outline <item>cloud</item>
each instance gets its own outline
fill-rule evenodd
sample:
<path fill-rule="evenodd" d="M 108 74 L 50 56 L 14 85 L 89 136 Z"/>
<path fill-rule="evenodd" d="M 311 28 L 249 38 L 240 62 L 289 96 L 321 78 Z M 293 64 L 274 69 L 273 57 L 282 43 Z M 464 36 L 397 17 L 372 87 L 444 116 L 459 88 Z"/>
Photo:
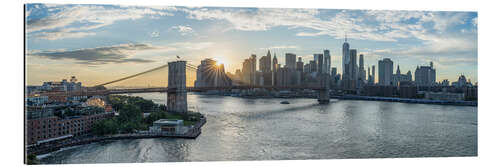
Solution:
<path fill-rule="evenodd" d="M 187 26 L 179 25 L 177 26 L 173 26 L 169 29 L 174 30 L 175 30 L 179 32 L 182 36 L 194 34 L 194 30 L 191 27 Z"/>
<path fill-rule="evenodd" d="M 259 48 L 262 50 L 277 49 L 296 49 L 300 48 L 299 46 L 295 45 L 276 45 L 278 46 L 273 46 L 266 48 Z"/>
<path fill-rule="evenodd" d="M 64 30 L 57 30 L 55 31 L 49 31 L 37 33 L 34 36 L 34 37 L 42 39 L 52 40 L 56 40 L 66 38 L 81 38 L 87 36 L 91 36 L 97 34 L 94 32 L 86 32 L 78 31 L 80 32 L 75 32 Z"/>
<path fill-rule="evenodd" d="M 139 53 L 155 52 L 153 53 L 166 53 L 176 51 L 201 50 L 213 46 L 213 42 L 200 42 L 196 43 L 190 42 L 179 42 L 165 45 L 140 44 L 122 44 L 102 47 L 90 48 L 85 48 L 73 50 L 67 50 L 63 49 L 42 51 L 40 50 L 30 50 L 27 55 L 30 56 L 34 56 L 56 60 L 74 60 L 77 64 L 98 65 L 113 63 L 146 63 L 155 62 L 151 60 L 133 57 Z"/>
<path fill-rule="evenodd" d="M 65 50 L 41 51 L 32 51 L 27 54 L 30 56 L 37 56 L 51 59 L 56 60 L 60 60 L 64 59 L 77 61 L 77 63 L 82 64 L 96 65 L 112 63 L 125 63 L 129 62 L 136 63 L 148 63 L 154 61 L 144 59 L 134 58 L 129 58 L 137 52 L 146 50 L 159 49 L 151 45 L 145 44 L 119 44 L 121 45 L 116 45 L 104 47 L 91 48 L 87 48 L 67 51 Z"/>
<path fill-rule="evenodd" d="M 159 37 L 160 34 L 159 31 L 154 31 L 150 33 L 150 37 L 154 38 Z"/>
<path fill-rule="evenodd" d="M 432 33 L 445 34 L 452 27 L 463 24 L 469 19 L 474 19 L 469 16 L 472 12 L 444 12 L 422 11 L 398 11 L 376 10 L 341 10 L 333 14 L 323 15 L 326 10 L 318 9 L 282 9 L 260 8 L 176 8 L 176 11 L 181 11 L 187 13 L 187 18 L 199 20 L 210 20 L 223 21 L 228 24 L 227 30 L 254 31 L 265 31 L 274 27 L 278 27 L 282 26 L 297 30 L 296 36 L 321 36 L 325 35 L 334 37 L 341 40 L 347 32 L 349 38 L 362 40 L 385 41 L 390 41 L 394 42 L 400 39 L 417 38 L 414 34 L 421 33 L 427 34 Z"/>
<path fill-rule="evenodd" d="M 171 16 L 173 14 L 170 13 L 149 8 L 135 7 L 123 8 L 107 6 L 87 5 L 52 5 L 48 4 L 43 6 L 49 12 L 48 16 L 40 18 L 27 19 L 26 29 L 27 33 L 35 33 L 34 37 L 40 37 L 43 39 L 50 39 L 52 40 L 68 38 L 82 37 L 90 35 L 95 35 L 95 33 L 89 31 L 110 25 L 117 21 L 124 20 L 134 20 L 142 18 L 147 15 Z M 47 37 L 48 34 L 53 34 L 57 37 Z M 53 33 L 45 33 L 44 36 L 43 32 L 49 30 Z M 35 9 L 42 10 L 37 8 L 32 8 L 33 11 Z M 39 35 L 37 33 L 43 33 Z"/>

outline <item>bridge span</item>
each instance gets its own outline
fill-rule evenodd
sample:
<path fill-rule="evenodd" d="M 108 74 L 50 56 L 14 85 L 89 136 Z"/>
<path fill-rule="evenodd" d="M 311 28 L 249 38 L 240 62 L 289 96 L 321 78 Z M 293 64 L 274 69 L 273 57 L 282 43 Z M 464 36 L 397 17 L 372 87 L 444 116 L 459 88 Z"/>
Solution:
<path fill-rule="evenodd" d="M 319 103 L 328 103 L 330 99 L 329 94 L 330 87 L 329 86 L 329 75 L 324 75 L 320 76 L 320 82 L 316 85 L 312 86 L 304 85 L 296 85 L 280 86 L 276 85 L 272 86 L 256 85 L 234 85 L 228 86 L 206 87 L 186 87 L 186 70 L 196 70 L 197 68 L 193 65 L 188 64 L 186 61 L 179 60 L 177 61 L 170 62 L 166 65 L 163 65 L 149 70 L 98 85 L 94 87 L 96 89 L 88 89 L 76 91 L 46 92 L 38 93 L 42 96 L 64 96 L 68 97 L 79 96 L 103 96 L 113 94 L 143 93 L 154 92 L 167 92 L 167 107 L 171 110 L 182 112 L 187 110 L 186 92 L 200 92 L 214 90 L 252 89 L 257 88 L 272 90 L 308 89 L 319 91 L 318 100 Z M 133 88 L 129 89 L 100 89 L 97 87 L 102 87 L 106 85 L 136 77 L 150 72 L 159 70 L 168 67 L 168 87 Z"/>

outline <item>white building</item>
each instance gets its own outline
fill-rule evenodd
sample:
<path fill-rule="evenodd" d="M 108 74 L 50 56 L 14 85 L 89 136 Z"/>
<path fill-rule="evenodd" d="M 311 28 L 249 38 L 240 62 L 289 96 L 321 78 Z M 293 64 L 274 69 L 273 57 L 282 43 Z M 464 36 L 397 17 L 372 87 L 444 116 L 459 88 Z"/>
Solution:
<path fill-rule="evenodd" d="M 156 133 L 165 133 L 182 134 L 186 132 L 187 132 L 188 128 L 184 126 L 184 124 L 183 120 L 162 119 L 161 119 L 154 122 L 153 123 L 153 127 L 152 125 L 149 129 L 149 132 Z"/>

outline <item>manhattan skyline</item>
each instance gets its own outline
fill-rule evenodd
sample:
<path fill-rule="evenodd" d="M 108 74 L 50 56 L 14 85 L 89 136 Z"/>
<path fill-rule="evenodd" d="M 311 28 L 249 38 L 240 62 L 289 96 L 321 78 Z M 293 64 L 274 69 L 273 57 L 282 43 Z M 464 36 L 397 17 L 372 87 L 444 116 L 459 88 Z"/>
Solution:
<path fill-rule="evenodd" d="M 402 71 L 415 70 L 417 66 L 427 65 L 432 60 L 437 70 L 437 82 L 446 79 L 454 82 L 462 73 L 473 82 L 477 82 L 477 12 L 401 11 L 314 9 L 233 8 L 120 6 L 116 5 L 63 5 L 30 4 L 26 6 L 26 55 L 27 85 L 38 85 L 47 80 L 58 80 L 74 75 L 81 79 L 84 85 L 88 86 L 155 67 L 176 59 L 176 54 L 194 65 L 206 58 L 212 58 L 224 64 L 226 71 L 234 73 L 236 69 L 241 69 L 243 60 L 255 53 L 259 59 L 270 50 L 272 54 L 276 53 L 280 65 L 285 63 L 285 53 L 294 53 L 305 62 L 312 60 L 315 53 L 322 53 L 324 49 L 329 49 L 332 57 L 331 67 L 336 67 L 338 71 L 342 71 L 341 61 L 342 45 L 346 33 L 351 48 L 356 48 L 359 54 L 363 54 L 365 67 L 377 66 L 378 59 L 389 58 L 394 61 L 394 66 L 400 65 Z"/>

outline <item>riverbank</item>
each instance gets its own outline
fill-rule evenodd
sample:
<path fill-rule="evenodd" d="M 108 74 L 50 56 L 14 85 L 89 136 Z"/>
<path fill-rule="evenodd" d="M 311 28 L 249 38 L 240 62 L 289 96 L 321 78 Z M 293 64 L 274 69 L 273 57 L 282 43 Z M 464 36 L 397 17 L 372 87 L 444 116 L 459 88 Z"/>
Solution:
<path fill-rule="evenodd" d="M 196 139 L 201 133 L 201 128 L 206 122 L 206 118 L 204 117 L 197 122 L 193 125 L 190 128 L 187 132 L 183 134 L 165 133 L 138 132 L 136 133 L 120 134 L 101 136 L 95 136 L 77 137 L 58 142 L 55 143 L 43 144 L 37 146 L 27 147 L 27 155 L 39 155 L 46 154 L 57 151 L 64 148 L 93 143 L 98 142 L 112 140 L 131 139 L 154 138 L 165 138 L 163 137 L 175 138 Z"/>
<path fill-rule="evenodd" d="M 360 100 L 375 101 L 396 102 L 407 103 L 428 104 L 446 105 L 465 106 L 477 106 L 477 102 L 471 101 L 450 101 L 438 100 L 418 99 L 400 98 L 390 97 L 386 97 L 366 96 L 348 95 L 344 95 L 342 96 L 331 96 L 331 98 L 335 98 L 343 100 Z"/>

